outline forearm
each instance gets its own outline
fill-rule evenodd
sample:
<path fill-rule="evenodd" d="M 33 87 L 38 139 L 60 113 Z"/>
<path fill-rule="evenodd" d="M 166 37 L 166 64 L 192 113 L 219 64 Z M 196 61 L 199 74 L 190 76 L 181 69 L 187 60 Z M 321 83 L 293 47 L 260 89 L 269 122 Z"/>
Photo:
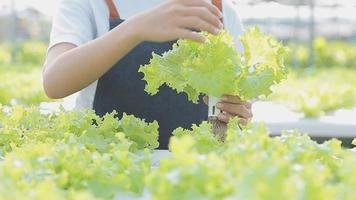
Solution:
<path fill-rule="evenodd" d="M 215 6 L 204 0 L 197 1 L 185 0 L 168 0 L 158 6 L 134 16 L 123 23 L 107 34 L 100 38 L 79 47 L 67 45 L 53 47 L 49 52 L 46 65 L 43 73 L 44 81 L 44 88 L 48 96 L 52 98 L 61 98 L 74 93 L 84 88 L 99 78 L 113 66 L 116 62 L 122 58 L 138 44 L 142 41 L 146 41 L 163 42 L 175 40 L 179 38 L 190 39 L 199 42 L 205 41 L 204 36 L 191 30 L 200 30 L 212 33 L 217 34 L 222 27 L 221 20 L 222 14 Z"/>
<path fill-rule="evenodd" d="M 122 58 L 136 46 L 140 42 L 135 35 L 135 29 L 127 23 L 123 23 L 102 37 L 92 41 L 82 46 L 74 48 L 62 54 L 52 61 L 46 64 L 43 76 L 44 78 L 44 85 L 47 95 L 53 98 L 62 98 L 81 90 L 99 78 L 113 66 L 116 62 Z"/>

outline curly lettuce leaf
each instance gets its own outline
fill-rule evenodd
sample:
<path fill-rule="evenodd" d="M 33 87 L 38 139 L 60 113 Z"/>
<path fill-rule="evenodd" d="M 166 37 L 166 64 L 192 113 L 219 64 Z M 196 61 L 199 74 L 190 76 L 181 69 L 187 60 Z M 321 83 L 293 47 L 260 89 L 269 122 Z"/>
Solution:
<path fill-rule="evenodd" d="M 269 95 L 271 92 L 270 86 L 274 84 L 275 78 L 271 69 L 265 69 L 265 70 L 255 74 L 251 75 L 250 74 L 245 77 L 240 81 L 239 85 L 241 89 L 239 94 L 246 99 L 252 99 L 261 95 Z"/>
<path fill-rule="evenodd" d="M 200 126 L 194 125 L 192 126 L 192 130 L 182 129 L 184 128 L 178 128 L 173 132 L 174 138 L 183 138 L 187 136 L 192 137 L 193 137 L 195 144 L 192 148 L 200 153 L 205 153 L 213 151 L 218 151 L 221 146 L 221 142 L 216 138 L 214 134 L 211 134 L 212 126 L 212 125 L 207 122 L 203 122 L 203 123 L 199 125 Z"/>
<path fill-rule="evenodd" d="M 165 84 L 179 93 L 184 92 L 190 101 L 197 103 L 200 94 L 205 94 L 218 97 L 227 94 L 234 95 L 238 95 L 243 99 L 252 99 L 262 95 L 267 95 L 271 93 L 270 87 L 274 84 L 279 83 L 286 75 L 286 69 L 284 65 L 284 60 L 287 50 L 278 42 L 270 36 L 263 35 L 258 28 L 251 28 L 240 39 L 245 49 L 243 53 L 238 53 L 233 42 L 233 37 L 223 30 L 219 35 L 214 35 L 203 33 L 206 37 L 207 41 L 201 44 L 187 40 L 179 40 L 173 47 L 173 49 L 161 55 L 153 54 L 150 64 L 140 67 L 139 72 L 144 73 L 144 79 L 147 83 L 145 91 L 152 95 L 156 95 L 161 86 Z"/>
<path fill-rule="evenodd" d="M 244 47 L 243 57 L 244 63 L 244 69 L 248 68 L 247 73 L 241 77 L 241 81 L 239 86 L 240 92 L 240 96 L 244 97 L 244 99 L 251 99 L 263 95 L 267 96 L 272 92 L 270 88 L 274 84 L 278 83 L 287 76 L 287 71 L 284 65 L 284 60 L 287 54 L 287 50 L 271 36 L 266 36 L 262 34 L 258 28 L 252 28 L 246 32 L 240 39 Z"/>
<path fill-rule="evenodd" d="M 177 44 L 174 45 L 172 50 L 165 53 L 161 56 L 153 53 L 153 56 L 150 62 L 150 67 L 142 67 L 138 70 L 145 75 L 145 80 L 148 82 L 144 90 L 151 95 L 157 94 L 161 85 L 165 84 L 174 89 L 179 93 L 184 91 L 188 96 L 189 100 L 196 102 L 198 99 L 199 93 L 190 86 L 188 85 L 188 81 L 182 73 L 182 61 L 192 56 L 192 52 L 196 51 L 197 44 L 189 41 L 184 40 L 180 40 Z"/>
<path fill-rule="evenodd" d="M 152 150 L 157 148 L 159 147 L 158 136 L 158 130 L 159 126 L 157 121 L 155 121 L 151 123 L 147 123 L 143 120 L 141 120 L 137 118 L 132 115 L 127 115 L 125 113 L 119 123 L 123 133 L 127 136 L 130 140 L 135 142 L 134 145 L 135 146 L 139 149 L 143 149 L 147 148 Z"/>

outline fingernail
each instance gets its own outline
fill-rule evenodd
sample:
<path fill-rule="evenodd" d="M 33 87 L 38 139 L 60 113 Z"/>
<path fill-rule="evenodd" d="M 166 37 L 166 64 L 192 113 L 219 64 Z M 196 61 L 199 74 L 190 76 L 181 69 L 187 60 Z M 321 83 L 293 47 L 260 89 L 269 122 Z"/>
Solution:
<path fill-rule="evenodd" d="M 219 28 L 221 29 L 225 28 L 224 27 L 223 23 L 220 22 L 219 24 Z"/>
<path fill-rule="evenodd" d="M 222 109 L 223 108 L 223 104 L 222 103 L 219 103 L 215 106 L 219 109 Z"/>

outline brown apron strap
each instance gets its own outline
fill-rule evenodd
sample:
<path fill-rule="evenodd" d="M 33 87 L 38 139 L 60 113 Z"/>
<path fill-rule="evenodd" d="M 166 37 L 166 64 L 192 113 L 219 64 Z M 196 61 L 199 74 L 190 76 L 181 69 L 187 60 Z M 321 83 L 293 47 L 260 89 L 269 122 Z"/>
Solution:
<path fill-rule="evenodd" d="M 223 0 L 212 0 L 213 5 L 214 5 L 222 12 L 223 12 L 222 1 Z M 222 18 L 221 20 L 222 24 L 224 22 Z"/>
<path fill-rule="evenodd" d="M 222 13 L 223 11 L 222 4 L 222 0 L 213 0 L 212 2 Z"/>
<path fill-rule="evenodd" d="M 113 1 L 114 0 L 105 0 L 106 3 L 109 9 L 109 13 L 110 19 L 119 19 L 120 17 L 119 13 Z"/>

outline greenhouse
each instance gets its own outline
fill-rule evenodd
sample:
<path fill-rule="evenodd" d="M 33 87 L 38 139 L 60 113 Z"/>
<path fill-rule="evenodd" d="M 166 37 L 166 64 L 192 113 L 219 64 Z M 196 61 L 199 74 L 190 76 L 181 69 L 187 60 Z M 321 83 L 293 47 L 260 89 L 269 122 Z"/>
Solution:
<path fill-rule="evenodd" d="M 277 200 L 291 199 L 300 200 L 356 200 L 356 1 L 344 0 L 152 0 L 27 0 L 5 0 L 0 3 L 0 200 L 42 200 L 54 199 L 85 200 L 90 199 L 109 200 L 260 200 L 264 199 Z"/>

